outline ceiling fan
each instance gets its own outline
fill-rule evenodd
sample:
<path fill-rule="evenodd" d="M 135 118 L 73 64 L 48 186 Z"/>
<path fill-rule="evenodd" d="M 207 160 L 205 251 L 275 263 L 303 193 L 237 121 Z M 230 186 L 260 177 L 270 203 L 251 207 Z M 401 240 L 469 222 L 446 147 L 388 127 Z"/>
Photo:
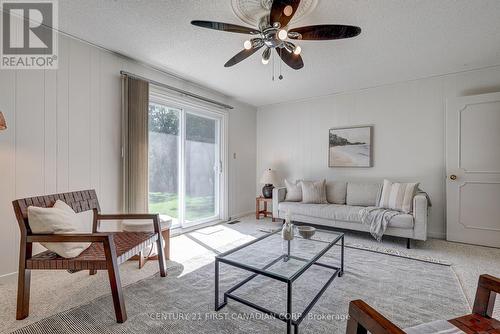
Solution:
<path fill-rule="evenodd" d="M 298 9 L 301 0 L 263 0 L 261 3 L 270 9 L 270 14 L 264 16 L 261 20 L 257 29 L 226 23 L 210 21 L 195 20 L 190 23 L 199 27 L 235 33 L 249 34 L 254 37 L 244 42 L 244 49 L 231 58 L 224 66 L 228 68 L 237 64 L 255 53 L 263 47 L 265 47 L 262 57 L 262 63 L 267 64 L 270 60 L 272 49 L 276 50 L 280 58 L 290 67 L 295 70 L 303 68 L 304 64 L 301 55 L 301 47 L 288 40 L 331 40 L 355 37 L 361 33 L 361 28 L 356 26 L 344 25 L 318 25 L 306 26 L 292 29 L 287 26 Z"/>

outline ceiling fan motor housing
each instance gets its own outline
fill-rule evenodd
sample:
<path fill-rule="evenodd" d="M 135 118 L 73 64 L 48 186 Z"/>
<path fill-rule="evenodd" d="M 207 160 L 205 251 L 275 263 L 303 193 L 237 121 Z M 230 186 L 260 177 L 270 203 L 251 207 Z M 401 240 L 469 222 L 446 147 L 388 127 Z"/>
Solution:
<path fill-rule="evenodd" d="M 272 48 L 280 47 L 283 43 L 283 41 L 278 38 L 278 33 L 279 29 L 273 27 L 269 27 L 262 31 L 263 41 L 264 39 L 264 44 L 269 47 Z"/>

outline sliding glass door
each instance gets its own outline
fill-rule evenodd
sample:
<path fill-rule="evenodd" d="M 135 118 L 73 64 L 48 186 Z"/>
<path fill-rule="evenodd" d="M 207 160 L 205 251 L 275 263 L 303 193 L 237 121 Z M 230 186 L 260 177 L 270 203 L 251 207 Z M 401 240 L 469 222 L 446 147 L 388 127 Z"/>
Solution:
<path fill-rule="evenodd" d="M 182 110 L 169 107 L 163 104 L 150 102 L 149 107 L 149 211 L 169 216 L 173 218 L 174 225 L 178 225 L 180 216 L 180 179 L 181 159 L 180 155 L 181 151 L 181 118 Z"/>
<path fill-rule="evenodd" d="M 186 135 L 185 146 L 185 201 L 184 205 L 185 211 L 184 220 L 185 226 L 201 221 L 212 220 L 218 218 L 218 194 L 220 169 L 218 165 L 220 164 L 219 149 L 219 120 L 190 113 L 186 113 L 185 122 Z"/>
<path fill-rule="evenodd" d="M 220 219 L 221 203 L 220 195 L 222 167 L 223 163 L 221 153 L 221 116 L 192 108 L 177 107 L 167 101 L 152 99 L 149 108 L 149 211 L 166 215 L 172 217 L 176 227 L 187 227 Z"/>

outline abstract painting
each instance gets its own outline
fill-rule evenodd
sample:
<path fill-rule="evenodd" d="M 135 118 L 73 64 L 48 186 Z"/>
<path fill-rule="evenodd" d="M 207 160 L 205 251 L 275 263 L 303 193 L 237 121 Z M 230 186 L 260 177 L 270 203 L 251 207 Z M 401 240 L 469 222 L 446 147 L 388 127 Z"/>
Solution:
<path fill-rule="evenodd" d="M 361 127 L 338 128 L 330 129 L 329 134 L 329 167 L 372 167 L 372 126 L 363 126 Z"/>

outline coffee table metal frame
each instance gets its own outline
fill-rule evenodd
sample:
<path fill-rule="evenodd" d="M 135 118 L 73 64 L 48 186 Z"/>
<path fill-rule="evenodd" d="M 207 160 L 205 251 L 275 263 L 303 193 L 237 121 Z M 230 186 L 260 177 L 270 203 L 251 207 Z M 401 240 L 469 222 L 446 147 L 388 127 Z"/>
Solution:
<path fill-rule="evenodd" d="M 267 234 L 224 253 L 220 254 L 215 257 L 215 310 L 219 311 L 226 305 L 229 298 L 280 320 L 286 323 L 287 327 L 287 334 L 291 334 L 292 326 L 295 334 L 298 334 L 298 327 L 319 299 L 337 276 L 342 277 L 344 270 L 344 234 L 341 233 L 322 250 L 310 260 L 295 256 L 290 256 L 290 241 L 288 241 L 287 253 L 280 256 L 261 268 L 246 265 L 233 260 L 227 259 L 225 257 L 242 249 L 281 232 L 276 230 L 276 232 Z M 233 294 L 238 289 L 259 275 L 265 276 L 287 284 L 287 300 L 286 313 L 279 313 L 268 309 Z M 298 278 L 313 265 L 333 270 L 334 272 L 313 299 L 306 307 L 297 319 L 293 319 L 292 302 L 292 289 L 294 281 Z M 253 274 L 230 288 L 224 292 L 223 304 L 219 302 L 219 268 L 221 262 L 234 267 L 252 272 Z M 288 261 L 288 259 L 292 259 L 308 263 L 290 277 L 285 276 L 270 272 L 266 270 L 281 260 Z M 341 243 L 341 267 L 337 267 L 319 262 L 319 260 L 335 245 L 340 241 Z"/>

